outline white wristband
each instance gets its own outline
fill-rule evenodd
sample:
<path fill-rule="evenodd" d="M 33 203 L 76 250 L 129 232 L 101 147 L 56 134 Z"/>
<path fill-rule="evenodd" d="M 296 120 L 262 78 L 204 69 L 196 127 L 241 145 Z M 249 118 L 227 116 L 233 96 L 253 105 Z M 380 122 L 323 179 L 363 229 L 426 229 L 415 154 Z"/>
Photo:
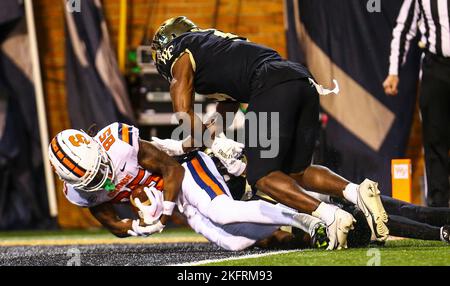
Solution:
<path fill-rule="evenodd" d="M 164 215 L 171 216 L 173 212 L 176 205 L 176 203 L 171 201 L 164 201 L 163 204 L 163 210 L 162 214 Z"/>

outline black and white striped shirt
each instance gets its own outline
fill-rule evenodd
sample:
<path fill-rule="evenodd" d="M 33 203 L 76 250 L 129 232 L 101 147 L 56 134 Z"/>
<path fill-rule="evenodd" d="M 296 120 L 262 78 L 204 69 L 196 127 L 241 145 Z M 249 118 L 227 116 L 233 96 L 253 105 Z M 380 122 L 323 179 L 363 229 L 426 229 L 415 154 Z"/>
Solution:
<path fill-rule="evenodd" d="M 442 57 L 450 57 L 450 0 L 405 0 L 401 8 L 400 13 L 397 19 L 397 24 L 393 32 L 393 39 L 391 43 L 391 50 L 389 74 L 398 75 L 401 66 L 404 62 L 410 46 L 410 41 L 416 37 L 418 30 L 421 36 L 419 46 L 429 52 Z"/>

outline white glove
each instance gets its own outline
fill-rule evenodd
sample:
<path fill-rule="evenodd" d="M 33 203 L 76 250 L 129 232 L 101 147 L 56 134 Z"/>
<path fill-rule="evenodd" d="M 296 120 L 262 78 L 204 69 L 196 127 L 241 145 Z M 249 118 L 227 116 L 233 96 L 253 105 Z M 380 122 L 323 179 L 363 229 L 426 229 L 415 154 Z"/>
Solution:
<path fill-rule="evenodd" d="M 241 143 L 237 142 L 226 137 L 224 133 L 222 133 L 217 136 L 216 137 L 211 147 L 211 149 L 215 156 L 221 160 L 222 162 L 228 160 L 226 159 L 231 159 L 236 158 L 241 155 L 243 150 L 245 147 L 245 145 Z"/>
<path fill-rule="evenodd" d="M 152 137 L 152 144 L 156 147 L 170 156 L 179 156 L 184 154 L 185 153 L 183 149 L 183 141 L 181 141 L 170 139 L 161 139 L 157 137 Z"/>
<path fill-rule="evenodd" d="M 141 202 L 139 198 L 134 198 L 134 202 L 136 206 L 139 210 L 139 215 L 143 220 L 145 224 L 149 225 L 153 224 L 158 221 L 163 212 L 164 207 L 163 204 L 163 192 L 160 191 L 153 187 L 145 187 L 144 190 L 152 205 L 145 205 Z"/>
<path fill-rule="evenodd" d="M 159 221 L 158 221 L 154 224 L 144 226 L 140 226 L 140 221 L 141 220 L 137 219 L 132 221 L 132 229 L 127 232 L 130 235 L 135 237 L 140 236 L 144 236 L 146 237 L 151 235 L 155 233 L 161 233 L 163 230 L 165 226 Z"/>
<path fill-rule="evenodd" d="M 235 158 L 223 160 L 219 158 L 222 164 L 226 167 L 229 174 L 236 176 L 240 176 L 245 171 L 246 167 L 246 163 L 239 159 L 235 159 Z"/>

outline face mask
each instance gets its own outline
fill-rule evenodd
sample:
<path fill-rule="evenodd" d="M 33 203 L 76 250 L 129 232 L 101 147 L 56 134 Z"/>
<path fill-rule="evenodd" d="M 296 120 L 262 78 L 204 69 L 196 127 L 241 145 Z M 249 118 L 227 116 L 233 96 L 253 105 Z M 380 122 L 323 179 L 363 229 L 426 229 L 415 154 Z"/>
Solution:
<path fill-rule="evenodd" d="M 110 192 L 114 191 L 115 189 L 115 184 L 111 181 L 112 180 L 108 178 L 104 184 L 102 188 L 107 191 Z"/>

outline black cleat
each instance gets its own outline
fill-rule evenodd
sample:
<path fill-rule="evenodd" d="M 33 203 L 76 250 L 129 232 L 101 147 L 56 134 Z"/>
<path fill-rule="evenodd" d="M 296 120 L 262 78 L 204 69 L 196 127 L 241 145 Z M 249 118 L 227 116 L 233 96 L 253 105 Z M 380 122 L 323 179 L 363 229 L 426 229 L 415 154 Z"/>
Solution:
<path fill-rule="evenodd" d="M 441 229 L 441 240 L 445 242 L 450 243 L 450 226 L 443 226 Z"/>

